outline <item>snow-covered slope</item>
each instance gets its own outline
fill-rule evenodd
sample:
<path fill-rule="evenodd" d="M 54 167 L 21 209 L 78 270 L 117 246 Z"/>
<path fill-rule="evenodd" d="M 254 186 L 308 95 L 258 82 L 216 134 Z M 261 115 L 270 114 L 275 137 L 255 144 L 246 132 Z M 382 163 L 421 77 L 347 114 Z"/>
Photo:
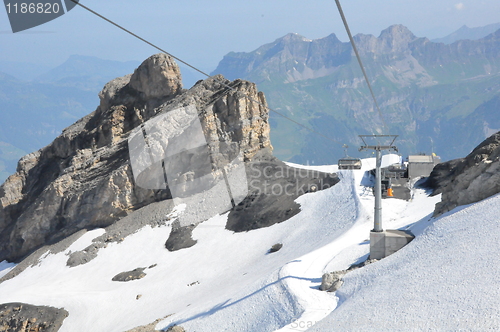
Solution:
<path fill-rule="evenodd" d="M 500 256 L 500 194 L 475 204 L 457 208 L 435 221 L 419 236 L 402 250 L 377 263 L 351 273 L 346 276 L 344 285 L 337 293 L 340 303 L 335 311 L 315 326 L 311 331 L 500 331 L 500 266 L 497 261 Z"/>
<path fill-rule="evenodd" d="M 111 243 L 91 262 L 71 268 L 66 266 L 69 253 L 86 247 L 96 237 L 104 232 L 99 229 L 88 232 L 63 253 L 55 254 L 47 253 L 36 266 L 29 268 L 16 277 L 0 284 L 0 303 L 15 302 L 63 307 L 70 313 L 60 331 L 122 331 L 150 323 L 161 317 L 170 316 L 157 327 L 162 329 L 172 322 L 201 331 L 225 330 L 230 331 L 270 331 L 281 328 L 303 312 L 305 304 L 298 302 L 294 291 L 289 289 L 287 279 L 303 280 L 308 286 L 319 286 L 321 270 L 307 278 L 300 275 L 286 275 L 281 272 L 287 265 L 300 263 L 301 257 L 327 245 L 340 236 L 358 221 L 360 213 L 355 181 L 352 174 L 347 172 L 340 183 L 328 190 L 302 196 L 299 201 L 302 205 L 301 213 L 287 221 L 270 227 L 243 233 L 234 233 L 225 229 L 227 215 L 216 216 L 200 225 L 193 232 L 193 238 L 199 242 L 192 247 L 174 252 L 166 251 L 164 244 L 170 233 L 170 225 L 154 228 L 146 227 L 119 243 Z M 115 282 L 111 280 L 118 273 L 132 270 L 139 267 L 146 267 L 144 279 L 127 282 Z M 268 255 L 268 250 L 276 243 L 283 243 L 283 249 Z M 328 294 L 314 291 L 327 302 L 336 301 Z M 138 211 L 143 218 L 146 214 L 149 206 Z M 331 311 L 331 305 L 324 315 Z"/>
<path fill-rule="evenodd" d="M 438 308 L 430 313 L 436 317 L 447 317 L 451 320 L 476 319 L 480 311 L 462 312 L 450 310 L 452 303 L 465 302 L 461 308 L 491 309 L 487 314 L 499 316 L 492 309 L 498 307 L 498 278 L 493 278 L 494 266 L 489 272 L 487 258 L 499 252 L 491 242 L 498 233 L 489 204 L 498 204 L 499 197 L 477 204 L 435 221 L 429 217 L 439 197 L 428 197 L 423 190 L 414 190 L 412 202 L 390 199 L 383 200 L 384 228 L 410 227 L 418 238 L 399 252 L 381 261 L 350 273 L 345 278 L 345 285 L 336 293 L 319 292 L 318 288 L 324 272 L 339 270 L 366 259 L 369 249 L 367 240 L 372 227 L 373 199 L 371 192 L 360 185 L 365 170 L 339 172 L 341 182 L 329 189 L 304 195 L 297 200 L 301 205 L 301 213 L 282 223 L 269 227 L 242 233 L 234 233 L 225 229 L 227 215 L 216 216 L 198 226 L 192 233 L 197 242 L 193 247 L 173 252 L 166 251 L 164 244 L 170 233 L 170 224 L 154 228 L 146 226 L 120 243 L 111 243 L 99 252 L 98 257 L 86 264 L 71 268 L 66 266 L 69 252 L 83 249 L 104 231 L 99 229 L 86 233 L 64 252 L 57 254 L 47 253 L 36 266 L 32 266 L 13 279 L 0 283 L 0 303 L 15 302 L 63 307 L 69 312 L 60 331 L 124 331 L 166 317 L 156 327 L 161 330 L 172 324 L 182 325 L 188 331 L 303 331 L 319 322 L 314 328 L 323 331 L 342 331 L 351 329 L 349 322 L 366 322 L 368 328 L 373 328 L 369 319 L 381 318 L 381 330 L 408 329 L 396 324 L 399 319 L 394 313 L 401 313 L 401 322 L 410 321 L 415 311 L 423 322 L 425 309 Z M 145 268 L 145 278 L 126 282 L 118 282 L 110 280 L 118 273 L 139 268 Z M 491 232 L 481 246 L 465 235 L 486 233 Z M 282 249 L 274 253 L 267 252 L 275 243 L 283 243 Z M 478 226 L 476 231 L 463 231 L 466 222 Z M 149 206 L 131 215 L 148 216 Z M 468 262 L 475 252 L 484 257 L 475 262 Z M 482 267 L 475 283 L 472 267 Z M 319 167 L 323 171 L 335 171 L 337 166 Z M 477 221 L 486 219 L 486 214 L 490 215 L 485 228 Z M 181 205 L 172 214 L 182 213 Z M 446 312 L 439 316 L 440 304 Z M 382 309 L 370 310 L 375 303 Z M 13 267 L 2 263 L 0 269 Z M 466 267 L 460 279 L 461 265 Z M 439 280 L 452 275 L 448 282 Z M 364 165 L 372 164 L 372 160 L 365 160 Z M 494 285 L 496 290 L 486 293 Z"/>

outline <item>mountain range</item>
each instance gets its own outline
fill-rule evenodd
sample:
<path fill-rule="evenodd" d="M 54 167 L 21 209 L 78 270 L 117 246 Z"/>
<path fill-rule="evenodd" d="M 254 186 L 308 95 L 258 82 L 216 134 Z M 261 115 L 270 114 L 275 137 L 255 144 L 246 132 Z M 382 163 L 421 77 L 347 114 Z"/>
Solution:
<path fill-rule="evenodd" d="M 497 116 L 498 98 L 494 93 L 496 85 L 495 73 L 496 59 L 492 62 L 479 50 L 479 58 L 474 55 L 473 66 L 468 59 L 461 64 L 459 53 L 464 44 L 471 53 L 482 43 L 491 44 L 477 41 L 498 29 L 498 23 L 472 29 L 463 27 L 446 37 L 431 41 L 448 44 L 467 39 L 457 47 L 450 45 L 431 48 L 426 45 L 426 56 L 445 63 L 426 62 L 418 55 L 416 37 L 407 31 L 401 33 L 411 40 L 412 49 L 372 50 L 366 43 L 398 43 L 396 35 L 385 32 L 378 38 L 360 35 L 356 37 L 363 52 L 369 72 L 373 74 L 374 85 L 379 95 L 383 113 L 388 111 L 387 120 L 391 133 L 400 134 L 398 142 L 403 152 L 438 152 L 443 159 L 457 158 L 473 148 L 467 140 L 477 143 L 500 126 Z M 357 65 L 353 60 L 349 44 L 339 42 L 334 35 L 313 41 L 297 35 L 291 34 L 249 53 L 229 53 L 213 73 L 221 73 L 231 78 L 241 77 L 256 80 L 268 97 L 270 105 L 277 111 L 281 112 L 327 136 L 332 137 L 336 142 L 329 141 L 271 113 L 276 155 L 286 160 L 308 163 L 329 163 L 344 154 L 343 144 L 351 145 L 348 154 L 366 156 L 356 152 L 361 142 L 356 138 L 357 134 L 376 132 L 368 124 L 379 123 Z M 0 175 L 0 183 L 15 172 L 19 158 L 46 145 L 66 127 L 80 117 L 93 111 L 98 100 L 97 93 L 106 82 L 113 78 L 132 71 L 140 63 L 135 61 L 125 62 L 106 60 L 88 56 L 73 55 L 62 64 L 53 69 L 35 64 L 0 61 Z M 189 87 L 203 77 L 182 65 L 184 86 Z M 450 140 L 450 132 L 457 130 L 468 136 Z M 425 80 L 435 85 L 425 86 Z M 491 67 L 489 75 L 485 70 Z M 397 113 L 394 108 L 403 110 Z"/>
<path fill-rule="evenodd" d="M 358 34 L 354 38 L 380 107 L 380 113 L 376 109 L 350 44 L 341 41 L 333 34 L 321 39 L 311 40 L 297 34 L 289 34 L 251 52 L 231 52 L 224 57 L 215 71 L 231 79 L 242 78 L 256 82 L 261 90 L 265 92 L 270 108 L 316 131 L 310 132 L 271 111 L 271 122 L 275 154 L 282 159 L 300 163 L 323 164 L 331 163 L 344 154 L 342 145 L 352 146 L 348 153 L 356 157 L 360 145 L 359 134 L 399 134 L 396 144 L 403 155 L 419 153 L 437 153 L 446 161 L 469 153 L 473 147 L 500 128 L 500 29 L 478 40 L 460 40 L 448 45 L 417 37 L 403 25 L 394 25 L 381 32 L 380 36 Z M 317 133 L 332 139 L 327 140 Z"/>

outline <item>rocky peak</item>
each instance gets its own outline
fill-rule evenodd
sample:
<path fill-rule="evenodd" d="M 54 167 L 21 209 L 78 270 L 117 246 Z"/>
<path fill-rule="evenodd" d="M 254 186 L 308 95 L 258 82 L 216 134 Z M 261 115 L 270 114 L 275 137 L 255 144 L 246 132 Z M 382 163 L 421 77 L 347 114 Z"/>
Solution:
<path fill-rule="evenodd" d="M 289 33 L 284 36 L 276 40 L 284 43 L 305 42 L 309 42 L 310 40 L 299 34 L 295 33 Z"/>
<path fill-rule="evenodd" d="M 398 54 L 408 52 L 410 43 L 417 39 L 417 38 L 409 29 L 402 25 L 394 25 L 382 31 L 378 38 L 372 35 L 359 34 L 354 37 L 357 47 L 361 53 L 388 54 Z"/>
<path fill-rule="evenodd" d="M 342 43 L 338 38 L 335 33 L 331 33 L 331 34 L 323 38 L 317 39 L 312 41 L 315 42 L 324 42 L 328 44 L 342 44 Z"/>
<path fill-rule="evenodd" d="M 382 31 L 379 37 L 379 39 L 386 40 L 392 40 L 397 43 L 411 42 L 413 40 L 417 38 L 408 28 L 403 25 L 399 24 L 395 25 L 393 25 L 383 30 Z"/>
<path fill-rule="evenodd" d="M 237 143 L 244 158 L 249 161 L 260 149 L 272 150 L 269 134 L 268 111 L 264 95 L 257 91 L 255 84 L 239 80 L 231 82 L 219 76 L 200 82 L 189 90 L 182 90 L 180 69 L 168 55 L 158 54 L 146 59 L 134 73 L 108 82 L 100 93 L 100 104 L 95 111 L 64 130 L 62 134 L 46 147 L 21 159 L 16 173 L 9 177 L 0 188 L 0 260 L 17 260 L 48 242 L 57 241 L 80 230 L 108 226 L 135 210 L 151 203 L 170 198 L 169 190 L 144 189 L 135 184 L 130 161 L 127 140 L 133 129 L 157 116 L 191 104 L 196 109 L 208 144 L 213 152 L 218 154 L 221 146 Z"/>
<path fill-rule="evenodd" d="M 173 59 L 169 56 L 163 53 L 160 53 L 152 56 L 143 62 L 134 72 L 130 79 L 130 87 L 143 94 L 143 99 L 157 99 L 172 96 L 178 94 L 182 89 L 182 81 L 180 69 Z"/>
<path fill-rule="evenodd" d="M 382 31 L 379 37 L 384 46 L 386 52 L 393 52 L 397 53 L 407 51 L 408 49 L 408 44 L 415 40 L 416 37 L 409 29 L 402 25 L 394 25 Z"/>

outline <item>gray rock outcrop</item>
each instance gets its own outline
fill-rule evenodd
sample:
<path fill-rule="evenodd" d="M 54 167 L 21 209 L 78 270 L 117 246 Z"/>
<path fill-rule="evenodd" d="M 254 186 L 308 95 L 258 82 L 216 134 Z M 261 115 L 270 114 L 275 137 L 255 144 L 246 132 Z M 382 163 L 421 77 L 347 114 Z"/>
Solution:
<path fill-rule="evenodd" d="M 156 325 L 157 325 L 163 320 L 167 318 L 172 315 L 169 315 L 162 318 L 160 318 L 149 324 L 142 326 L 137 327 L 126 331 L 127 332 L 155 332 L 160 331 L 155 329 Z"/>
<path fill-rule="evenodd" d="M 0 331 L 19 332 L 57 332 L 60 328 L 64 320 L 68 315 L 67 311 L 63 309 L 58 309 L 51 307 L 41 306 L 37 306 L 21 303 L 9 303 L 0 305 Z"/>
<path fill-rule="evenodd" d="M 338 272 L 325 273 L 322 277 L 322 282 L 320 286 L 320 290 L 330 292 L 334 292 L 338 290 L 343 284 L 343 279 L 342 281 L 343 276 L 348 272 L 344 271 L 336 271 Z"/>
<path fill-rule="evenodd" d="M 143 271 L 147 268 L 137 268 L 131 271 L 122 272 L 116 275 L 112 278 L 112 281 L 125 282 L 136 280 L 144 278 L 147 274 Z"/>
<path fill-rule="evenodd" d="M 182 83 L 180 70 L 172 58 L 169 57 L 164 54 L 157 54 L 152 56 L 142 65 L 136 70 L 130 79 L 129 85 L 133 89 L 143 94 L 143 99 L 161 99 L 167 96 L 176 95 L 182 91 Z"/>
<path fill-rule="evenodd" d="M 475 148 L 467 157 L 450 161 L 436 165 L 425 184 L 433 189 L 433 195 L 442 194 L 442 198 L 440 203 L 436 204 L 434 215 L 436 216 L 451 210 L 458 206 L 474 203 L 491 196 L 500 192 L 500 131 L 488 138 Z"/>
<path fill-rule="evenodd" d="M 167 332 L 186 332 L 184 328 L 183 327 L 178 325 L 176 325 L 169 327 L 167 330 Z"/>
<path fill-rule="evenodd" d="M 334 292 L 338 290 L 344 283 L 343 278 L 346 274 L 353 271 L 378 261 L 377 259 L 368 259 L 359 263 L 351 265 L 347 270 L 343 270 L 326 273 L 323 274 L 321 284 L 319 288 L 321 291 Z"/>
<path fill-rule="evenodd" d="M 155 116 L 186 105 L 196 105 L 207 142 L 213 151 L 218 151 L 221 142 L 237 142 L 246 161 L 263 148 L 272 149 L 269 136 L 268 112 L 264 95 L 256 90 L 256 86 L 249 82 L 238 80 L 231 82 L 221 76 L 201 81 L 189 90 L 181 90 L 179 68 L 171 58 L 163 53 L 146 59 L 133 74 L 109 82 L 100 93 L 100 104 L 95 111 L 64 130 L 50 145 L 21 159 L 15 174 L 9 177 L 0 188 L 0 260 L 18 260 L 44 244 L 56 242 L 80 230 L 108 226 L 130 213 L 153 202 L 164 200 L 171 197 L 168 190 L 144 189 L 135 185 L 128 152 L 127 139 L 131 130 Z M 250 101 L 246 96 L 257 102 Z"/>
<path fill-rule="evenodd" d="M 246 170 L 248 181 L 248 194 L 244 200 L 229 212 L 226 229 L 238 232 L 248 231 L 270 226 L 287 220 L 300 212 L 300 205 L 295 201 L 300 195 L 330 188 L 340 181 L 336 174 L 330 174 L 312 170 L 298 169 L 287 165 L 268 153 L 265 149 L 261 149 L 254 157 L 251 162 L 246 164 Z"/>
<path fill-rule="evenodd" d="M 283 246 L 283 244 L 281 243 L 277 243 L 275 244 L 269 249 L 268 253 L 274 253 L 279 251 Z"/>
<path fill-rule="evenodd" d="M 179 222 L 177 221 L 172 224 L 172 229 L 168 239 L 167 239 L 165 246 L 169 251 L 176 251 L 182 249 L 188 248 L 196 244 L 198 242 L 192 239 L 192 232 L 196 225 L 181 226 Z"/>

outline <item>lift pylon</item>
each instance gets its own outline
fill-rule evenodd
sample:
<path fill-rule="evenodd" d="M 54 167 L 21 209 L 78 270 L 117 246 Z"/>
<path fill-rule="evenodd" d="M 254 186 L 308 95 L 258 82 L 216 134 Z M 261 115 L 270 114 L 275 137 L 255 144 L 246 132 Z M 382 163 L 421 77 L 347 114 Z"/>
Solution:
<path fill-rule="evenodd" d="M 360 151 L 371 149 L 371 150 L 375 150 L 376 154 L 375 195 L 374 220 L 374 227 L 373 232 L 383 232 L 382 223 L 382 208 L 381 203 L 382 199 L 381 186 L 381 150 L 392 150 L 397 152 L 398 150 L 394 143 L 398 135 L 359 135 L 360 139 L 363 141 L 364 145 L 360 147 Z"/>

